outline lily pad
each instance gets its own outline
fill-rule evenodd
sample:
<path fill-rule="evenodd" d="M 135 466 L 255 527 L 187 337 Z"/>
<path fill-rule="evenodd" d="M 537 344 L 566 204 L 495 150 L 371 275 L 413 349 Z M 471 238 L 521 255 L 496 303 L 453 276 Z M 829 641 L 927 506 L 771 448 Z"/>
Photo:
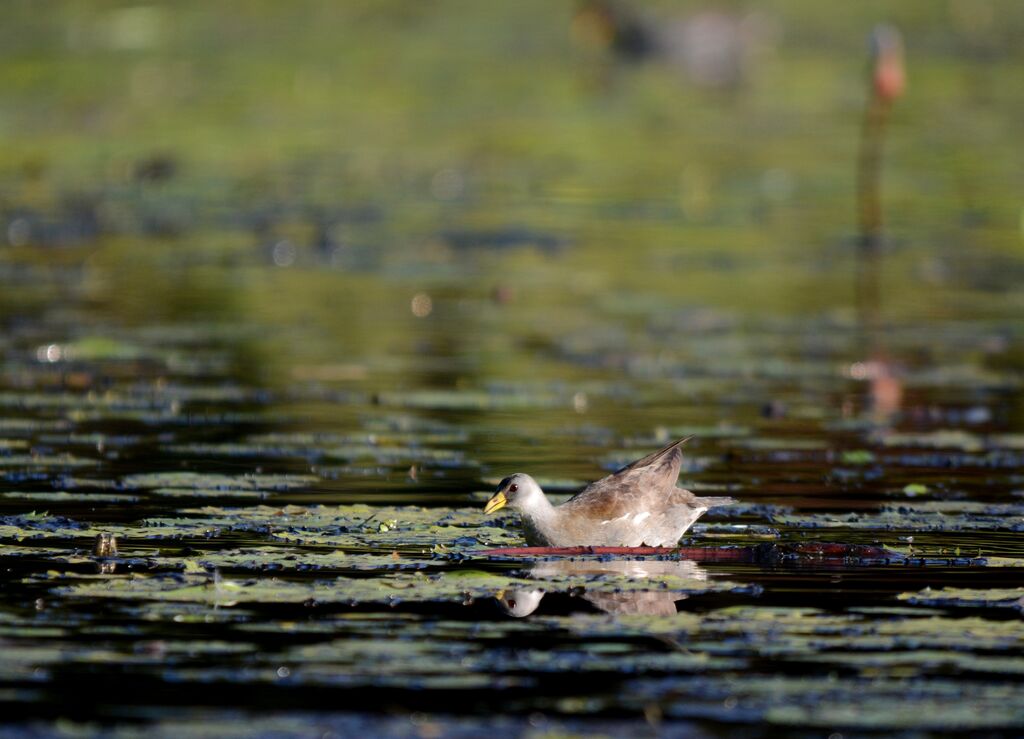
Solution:
<path fill-rule="evenodd" d="M 0 497 L 35 502 L 59 504 L 72 502 L 87 503 L 131 503 L 140 500 L 137 496 L 122 494 L 98 492 L 68 492 L 64 491 L 52 492 L 30 491 L 9 491 L 0 493 Z"/>
<path fill-rule="evenodd" d="M 258 571 L 280 571 L 313 572 L 324 570 L 367 571 L 408 570 L 424 569 L 430 564 L 430 553 L 415 558 L 408 555 L 390 554 L 347 553 L 341 550 L 314 551 L 277 546 L 264 546 L 225 550 L 214 550 L 189 558 L 186 562 L 186 572 L 191 565 L 211 571 L 218 568 L 240 569 Z"/>
<path fill-rule="evenodd" d="M 980 437 L 970 432 L 950 429 L 951 430 L 938 430 L 922 433 L 899 433 L 888 431 L 876 435 L 873 440 L 888 447 L 918 447 L 942 449 L 953 448 L 968 452 L 974 452 L 982 450 L 985 445 Z"/>
<path fill-rule="evenodd" d="M 1024 588 L 976 589 L 947 587 L 935 590 L 928 588 L 917 592 L 899 594 L 899 599 L 910 603 L 937 607 L 1014 608 L 1024 611 Z"/>
<path fill-rule="evenodd" d="M 452 391 L 430 390 L 400 392 L 396 391 L 388 391 L 378 394 L 377 401 L 380 405 L 406 408 L 474 411 L 502 411 L 572 407 L 572 397 L 563 398 L 558 395 L 542 391 L 514 390 L 505 391 L 465 390 Z"/>
<path fill-rule="evenodd" d="M 34 455 L 17 454 L 13 455 L 0 455 L 0 468 L 53 469 L 69 469 L 93 466 L 100 463 L 96 460 L 77 457 L 70 454 L 42 455 Z"/>
<path fill-rule="evenodd" d="M 185 472 L 161 472 L 131 475 L 122 479 L 122 487 L 129 489 L 149 489 L 166 491 L 172 489 L 200 491 L 282 491 L 307 487 L 316 483 L 319 479 L 315 476 L 303 475 L 274 475 L 252 474 L 235 476 L 207 473 Z"/>

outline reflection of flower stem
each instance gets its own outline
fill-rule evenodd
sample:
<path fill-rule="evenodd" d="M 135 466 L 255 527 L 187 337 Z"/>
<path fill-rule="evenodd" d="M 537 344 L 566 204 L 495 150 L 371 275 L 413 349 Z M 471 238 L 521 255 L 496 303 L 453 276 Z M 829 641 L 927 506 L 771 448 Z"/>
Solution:
<path fill-rule="evenodd" d="M 858 318 L 862 331 L 871 334 L 877 325 L 880 296 L 879 287 L 880 270 L 879 257 L 882 234 L 882 216 L 880 198 L 880 173 L 882 158 L 882 143 L 890 106 L 888 102 L 879 99 L 873 95 L 867 104 L 862 131 L 858 170 L 858 183 L 857 187 L 860 233 L 856 290 L 856 298 Z"/>

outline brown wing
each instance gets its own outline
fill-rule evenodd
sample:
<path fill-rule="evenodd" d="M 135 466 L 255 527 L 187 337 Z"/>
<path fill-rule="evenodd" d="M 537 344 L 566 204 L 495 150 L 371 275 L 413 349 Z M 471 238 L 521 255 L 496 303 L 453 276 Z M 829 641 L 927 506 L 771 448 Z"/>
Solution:
<path fill-rule="evenodd" d="M 627 513 L 645 510 L 657 511 L 670 502 L 671 493 L 675 488 L 682 461 L 682 453 L 679 447 L 689 439 L 684 438 L 676 441 L 657 451 L 624 467 L 616 472 L 589 485 L 560 507 L 575 514 L 603 520 L 614 519 Z"/>
<path fill-rule="evenodd" d="M 672 455 L 676 460 L 676 476 L 678 476 L 678 472 L 681 465 L 682 452 L 677 449 L 694 437 L 690 436 L 679 439 L 669 444 L 661 449 L 633 462 L 614 473 L 613 476 L 621 474 L 630 470 L 646 467 L 653 464 L 656 461 L 674 451 L 679 453 Z"/>

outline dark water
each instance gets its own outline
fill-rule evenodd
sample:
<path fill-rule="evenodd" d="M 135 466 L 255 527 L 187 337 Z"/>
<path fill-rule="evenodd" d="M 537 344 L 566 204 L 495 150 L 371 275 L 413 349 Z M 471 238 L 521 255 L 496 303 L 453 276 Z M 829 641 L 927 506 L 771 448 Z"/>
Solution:
<path fill-rule="evenodd" d="M 608 60 L 599 85 L 566 34 L 572 8 L 541 3 L 497 11 L 412 7 L 221 10 L 109 9 L 30 23 L 0 64 L 15 110 L 0 189 L 5 244 L 0 251 L 0 734 L 301 735 L 713 735 L 1012 734 L 1024 727 L 1024 397 L 1019 164 L 1014 136 L 1021 91 L 1001 83 L 1021 62 L 1009 35 L 1021 15 L 1001 4 L 988 22 L 923 2 L 901 5 L 915 93 L 893 115 L 887 178 L 889 223 L 871 317 L 854 310 L 853 160 L 861 100 L 862 37 L 879 10 L 868 4 L 824 19 L 802 4 L 771 3 L 766 14 L 785 30 L 738 92 L 702 91 L 657 60 L 638 68 Z M 497 479 L 524 470 L 560 496 L 668 441 L 689 434 L 681 483 L 702 495 L 732 495 L 740 504 L 708 513 L 683 539 L 695 557 L 520 560 L 480 552 L 522 544 L 513 516 L 481 513 Z M 237 61 L 199 73 L 187 55 L 227 27 Z M 98 81 L 122 53 L 138 86 L 126 97 Z M 64 78 L 81 48 L 80 99 L 39 79 Z M 345 62 L 378 65 L 378 76 L 345 76 L 325 61 L 338 48 Z M 42 130 L 43 109 L 71 116 Z M 162 80 L 164 97 L 150 95 L 145 81 Z M 452 33 L 447 51 L 428 41 Z"/>

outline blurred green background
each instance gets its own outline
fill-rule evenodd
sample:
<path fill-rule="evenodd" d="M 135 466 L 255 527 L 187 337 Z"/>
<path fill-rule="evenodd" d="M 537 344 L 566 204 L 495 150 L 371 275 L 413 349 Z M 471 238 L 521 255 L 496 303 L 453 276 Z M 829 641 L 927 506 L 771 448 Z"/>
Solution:
<path fill-rule="evenodd" d="M 1024 7 L 1012 1 L 878 2 L 648 3 L 617 8 L 653 28 L 678 29 L 714 14 L 740 71 L 725 84 L 702 83 L 700 70 L 666 54 L 631 61 L 580 30 L 580 3 L 541 0 L 499 4 L 468 2 L 182 2 L 139 5 L 116 2 L 8 2 L 0 35 L 0 204 L 8 242 L 0 252 L 8 276 L 0 308 L 21 315 L 74 293 L 82 325 L 207 320 L 270 327 L 250 368 L 262 382 L 290 376 L 292 362 L 409 355 L 405 373 L 423 353 L 472 359 L 486 377 L 515 377 L 544 368 L 533 348 L 581 329 L 616 326 L 629 332 L 680 309 L 724 310 L 737 327 L 763 316 L 817 316 L 846 327 L 853 321 L 855 159 L 865 99 L 868 32 L 881 20 L 903 29 L 907 50 L 908 94 L 893 107 L 883 178 L 888 244 L 883 273 L 882 319 L 891 322 L 1008 319 L 1021 312 L 1023 156 L 1018 142 L 1024 95 L 1020 80 Z M 429 296 L 430 329 L 410 310 L 412 297 Z"/>

